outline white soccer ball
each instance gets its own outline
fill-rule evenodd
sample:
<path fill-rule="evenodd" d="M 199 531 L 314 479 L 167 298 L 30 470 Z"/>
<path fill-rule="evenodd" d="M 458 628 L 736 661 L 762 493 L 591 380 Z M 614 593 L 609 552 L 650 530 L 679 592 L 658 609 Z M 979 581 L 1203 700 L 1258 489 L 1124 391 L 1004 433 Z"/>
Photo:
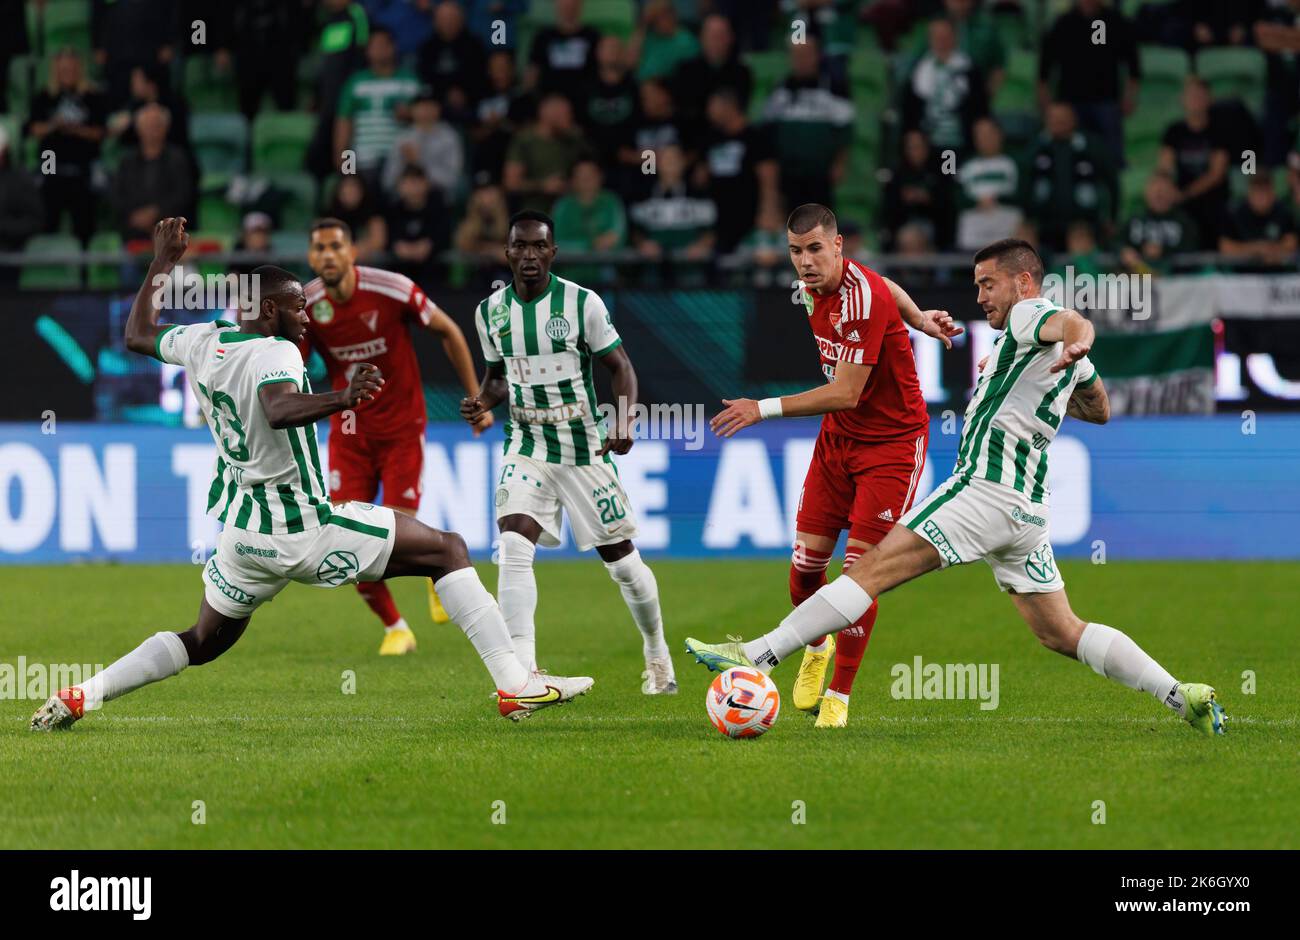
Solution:
<path fill-rule="evenodd" d="M 751 667 L 734 667 L 723 672 L 715 678 L 706 694 L 706 707 L 711 722 L 719 732 L 732 738 L 752 738 L 762 735 L 774 724 L 780 709 L 780 694 L 774 682 L 761 670 Z"/>

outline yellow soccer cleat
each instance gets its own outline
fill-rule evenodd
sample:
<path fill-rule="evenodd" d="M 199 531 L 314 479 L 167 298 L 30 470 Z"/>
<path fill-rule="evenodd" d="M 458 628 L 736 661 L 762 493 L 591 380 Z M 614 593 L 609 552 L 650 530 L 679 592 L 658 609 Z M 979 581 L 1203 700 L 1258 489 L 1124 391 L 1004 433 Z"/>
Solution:
<path fill-rule="evenodd" d="M 394 656 L 403 655 L 414 652 L 417 646 L 415 635 L 410 629 L 394 629 L 385 631 L 385 635 L 378 655 L 385 656 Z"/>
<path fill-rule="evenodd" d="M 810 712 L 816 712 L 822 696 L 823 685 L 827 669 L 835 649 L 835 639 L 829 635 L 824 652 L 812 652 L 806 648 L 793 686 L 793 704 L 797 709 Z"/>
<path fill-rule="evenodd" d="M 427 583 L 429 603 L 429 609 L 431 620 L 435 623 L 444 623 L 449 622 L 450 618 L 437 594 L 432 579 L 428 579 Z"/>
<path fill-rule="evenodd" d="M 842 728 L 847 726 L 848 714 L 848 703 L 831 694 L 822 698 L 820 710 L 815 726 L 817 728 Z"/>

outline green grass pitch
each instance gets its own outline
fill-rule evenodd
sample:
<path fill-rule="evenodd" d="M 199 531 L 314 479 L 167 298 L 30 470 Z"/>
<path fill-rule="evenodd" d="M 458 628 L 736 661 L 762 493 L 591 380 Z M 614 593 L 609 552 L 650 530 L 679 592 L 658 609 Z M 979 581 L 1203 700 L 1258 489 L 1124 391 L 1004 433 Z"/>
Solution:
<path fill-rule="evenodd" d="M 780 561 L 655 562 L 682 692 L 671 699 L 640 695 L 641 644 L 614 585 L 594 559 L 539 564 L 539 652 L 550 671 L 596 676 L 591 695 L 515 726 L 496 715 L 487 674 L 455 626 L 429 624 L 421 582 L 395 582 L 396 599 L 421 640 L 415 657 L 380 659 L 378 626 L 353 589 L 326 591 L 292 585 L 257 616 L 242 641 L 219 661 L 110 703 L 65 734 L 34 735 L 25 726 L 38 701 L 0 700 L 0 848 L 469 847 L 479 848 L 886 847 L 1195 848 L 1300 847 L 1300 779 L 1296 773 L 1296 715 L 1300 692 L 1294 613 L 1300 605 L 1300 566 L 1281 563 L 1066 563 L 1063 569 L 1078 613 L 1126 630 L 1179 678 L 1215 683 L 1229 712 L 1228 736 L 1211 740 L 1196 735 L 1148 696 L 1125 689 L 1037 645 L 982 564 L 932 575 L 887 595 L 853 697 L 850 728 L 826 733 L 788 704 L 795 662 L 774 674 L 787 700 L 774 729 L 757 741 L 729 741 L 711 729 L 703 709 L 709 674 L 681 652 L 684 636 L 757 635 L 787 611 L 786 564 Z M 153 632 L 186 627 L 199 599 L 200 576 L 193 566 L 0 568 L 0 662 L 109 663 Z M 1000 707 L 982 712 L 975 701 L 895 700 L 890 667 L 919 655 L 927 662 L 999 664 Z M 343 694 L 345 670 L 355 672 L 355 694 Z M 1256 677 L 1253 694 L 1242 690 L 1247 669 Z M 201 799 L 207 821 L 192 822 Z"/>

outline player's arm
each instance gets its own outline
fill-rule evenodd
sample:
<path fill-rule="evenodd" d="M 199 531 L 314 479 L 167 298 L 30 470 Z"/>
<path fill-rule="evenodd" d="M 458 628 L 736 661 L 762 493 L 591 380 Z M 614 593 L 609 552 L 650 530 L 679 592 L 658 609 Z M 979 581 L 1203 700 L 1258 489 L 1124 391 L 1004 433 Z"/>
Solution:
<path fill-rule="evenodd" d="M 186 218 L 163 218 L 154 228 L 154 257 L 148 269 L 143 284 L 134 301 L 125 328 L 125 342 L 128 349 L 141 355 L 155 356 L 157 352 L 157 338 L 166 325 L 159 322 L 161 308 L 156 301 L 164 280 L 172 271 L 187 249 L 189 236 L 185 229 Z"/>
<path fill-rule="evenodd" d="M 352 407 L 363 401 L 371 400 L 384 381 L 378 367 L 368 363 L 360 363 L 356 367 L 346 388 L 319 394 L 309 394 L 298 391 L 295 381 L 290 379 L 263 383 L 258 390 L 259 399 L 268 422 L 273 429 L 280 429 L 310 425 L 320 419 Z"/>
<path fill-rule="evenodd" d="M 770 417 L 793 417 L 819 415 L 853 409 L 858 403 L 873 366 L 839 360 L 836 364 L 833 380 L 825 385 L 793 395 L 756 401 L 751 399 L 723 400 L 726 409 L 711 419 L 711 429 L 720 437 L 730 437 L 740 430 Z"/>
<path fill-rule="evenodd" d="M 1109 420 L 1110 414 L 1109 398 L 1099 374 L 1094 376 L 1086 385 L 1081 383 L 1076 386 L 1067 404 L 1066 415 L 1093 424 L 1104 424 Z"/>
<path fill-rule="evenodd" d="M 1090 321 L 1075 311 L 1071 310 L 1059 310 L 1054 312 L 1038 325 L 1036 335 L 1039 342 L 1047 346 L 1062 341 L 1064 347 L 1061 357 L 1049 370 L 1054 373 L 1062 371 L 1085 357 L 1090 350 L 1095 338 L 1095 329 Z"/>
<path fill-rule="evenodd" d="M 601 457 L 611 451 L 617 454 L 626 454 L 633 445 L 632 429 L 627 423 L 628 417 L 634 413 L 638 392 L 638 381 L 629 356 L 623 346 L 619 345 L 596 357 L 610 373 L 612 392 L 617 403 L 615 425 L 597 455 Z"/>
<path fill-rule="evenodd" d="M 919 307 L 900 286 L 888 278 L 883 278 L 896 304 L 903 321 L 916 330 L 941 341 L 949 349 L 953 348 L 951 338 L 964 332 L 964 328 L 955 324 L 948 311 L 938 310 L 921 311 Z"/>

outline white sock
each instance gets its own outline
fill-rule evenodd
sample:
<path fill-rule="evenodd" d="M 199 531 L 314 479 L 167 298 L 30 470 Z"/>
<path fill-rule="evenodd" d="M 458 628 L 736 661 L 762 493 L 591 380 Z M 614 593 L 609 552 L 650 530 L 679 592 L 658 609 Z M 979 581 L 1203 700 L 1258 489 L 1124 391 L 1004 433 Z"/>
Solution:
<path fill-rule="evenodd" d="M 1178 690 L 1178 681 L 1124 633 L 1104 624 L 1088 623 L 1078 641 L 1077 658 L 1099 674 L 1119 682 L 1133 689 L 1147 692 L 1184 717 L 1186 713 L 1186 704 Z"/>
<path fill-rule="evenodd" d="M 535 615 L 538 597 L 534 568 L 536 545 L 524 536 L 515 532 L 503 532 L 501 536 L 499 551 L 498 602 L 509 631 L 517 658 L 529 673 L 536 670 Z"/>
<path fill-rule="evenodd" d="M 409 630 L 409 627 L 404 618 L 399 618 L 397 621 L 390 625 L 385 625 L 385 632 L 389 632 L 397 630 Z"/>
<path fill-rule="evenodd" d="M 829 634 L 823 638 L 821 643 L 807 645 L 807 650 L 814 653 L 825 653 L 829 645 Z"/>
<path fill-rule="evenodd" d="M 84 710 L 97 709 L 105 702 L 126 694 L 145 685 L 176 675 L 189 664 L 189 656 L 179 635 L 173 632 L 159 632 L 79 686 L 84 696 Z"/>
<path fill-rule="evenodd" d="M 824 694 L 825 697 L 832 697 L 837 699 L 846 704 L 848 704 L 850 698 L 849 694 L 839 692 L 832 689 L 827 689 Z"/>
<path fill-rule="evenodd" d="M 837 633 L 858 620 L 871 606 L 873 599 L 850 577 L 840 577 L 821 588 L 787 616 L 776 629 L 757 640 L 744 644 L 743 651 L 750 660 L 762 668 L 769 669 L 823 634 Z"/>
<path fill-rule="evenodd" d="M 604 563 L 612 579 L 618 584 L 624 600 L 643 639 L 643 652 L 646 658 L 660 658 L 670 655 L 664 638 L 657 582 L 652 571 L 644 562 L 635 548 L 631 553 L 614 562 Z"/>
<path fill-rule="evenodd" d="M 475 570 L 471 567 L 450 572 L 438 581 L 435 587 L 451 620 L 461 628 L 477 651 L 500 691 L 513 693 L 522 689 L 529 679 L 529 673 L 516 657 L 505 622 L 495 600 L 482 584 Z"/>

